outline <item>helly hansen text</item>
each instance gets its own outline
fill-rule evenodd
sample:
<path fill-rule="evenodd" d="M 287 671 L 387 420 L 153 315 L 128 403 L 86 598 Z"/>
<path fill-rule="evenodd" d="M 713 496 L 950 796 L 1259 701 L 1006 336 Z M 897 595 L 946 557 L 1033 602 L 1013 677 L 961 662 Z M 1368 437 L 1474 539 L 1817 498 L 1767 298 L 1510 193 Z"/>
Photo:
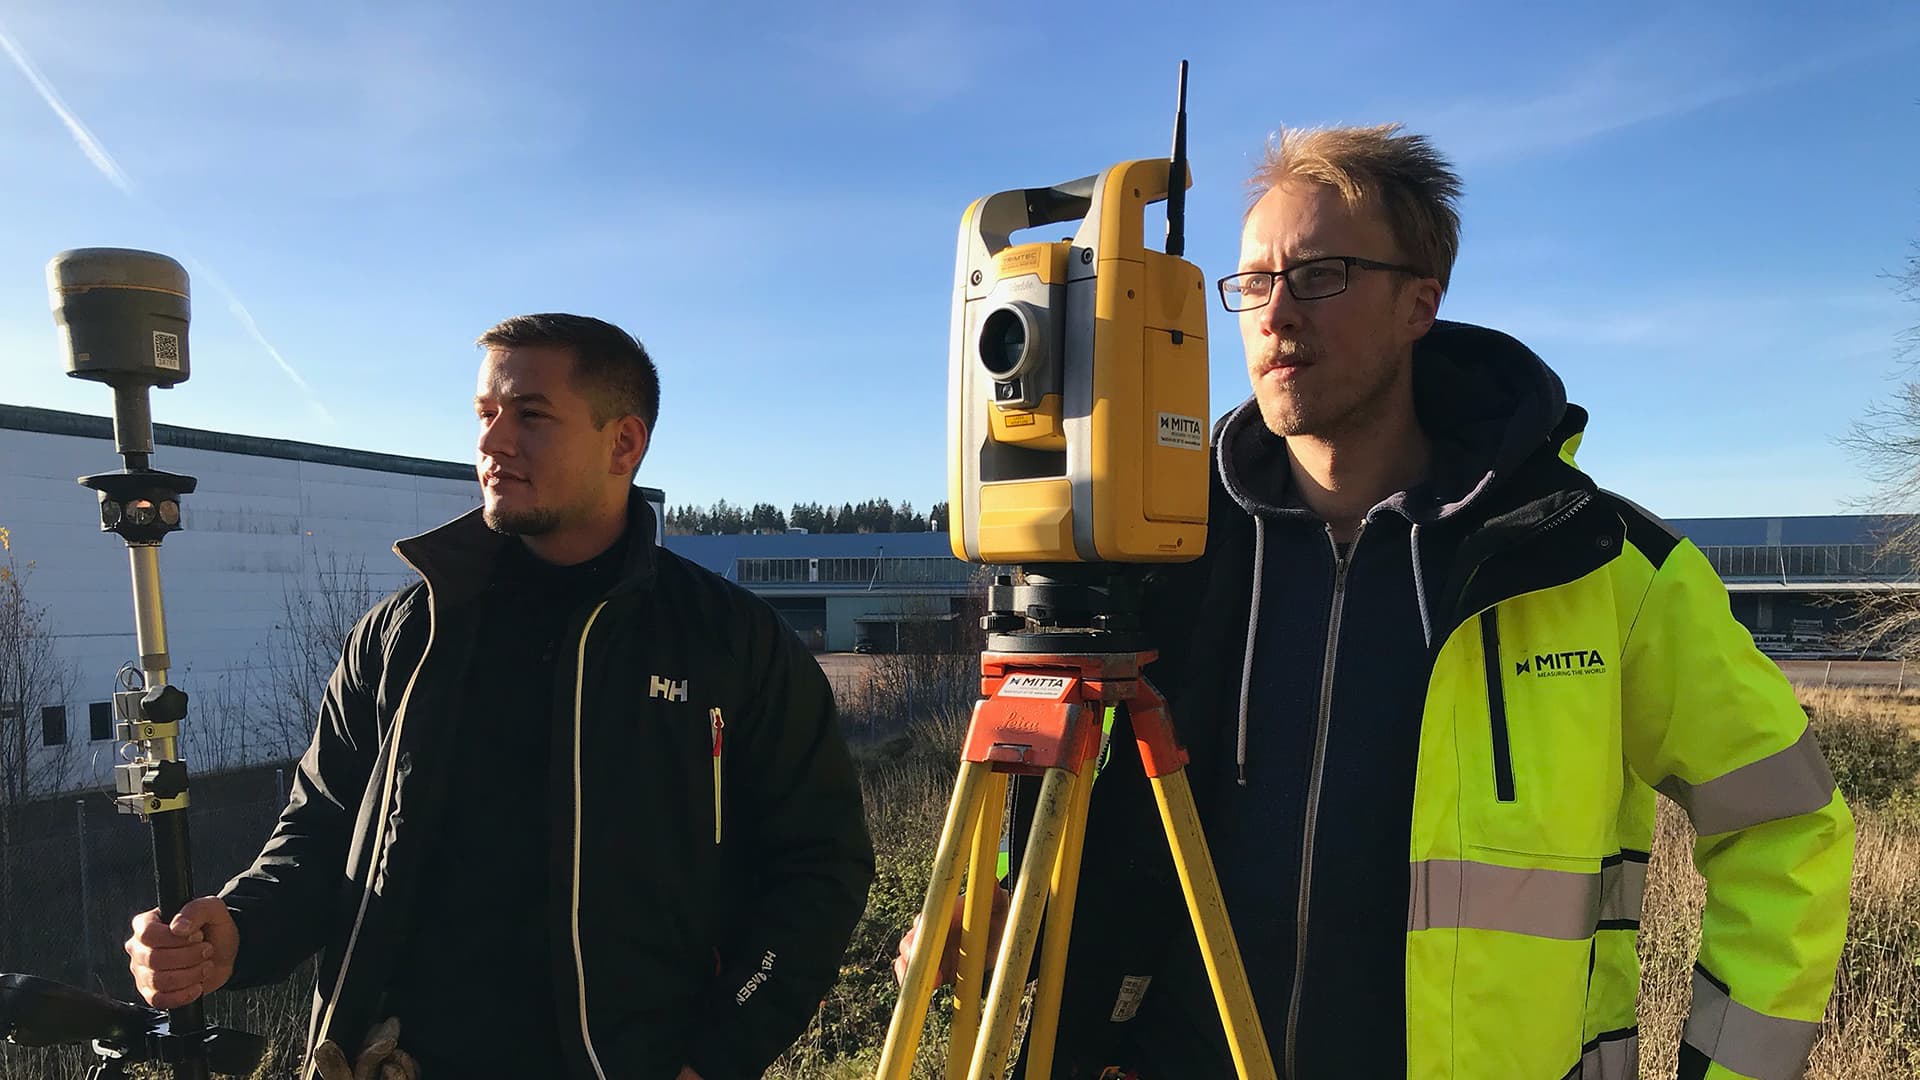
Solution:
<path fill-rule="evenodd" d="M 775 952 L 769 951 L 762 956 L 759 970 L 753 974 L 735 995 L 736 1004 L 745 1004 L 759 986 L 769 980 L 776 957 Z"/>
<path fill-rule="evenodd" d="M 653 698 L 664 698 L 670 701 L 684 702 L 688 700 L 688 680 L 673 681 L 659 674 L 651 677 L 649 696 Z"/>

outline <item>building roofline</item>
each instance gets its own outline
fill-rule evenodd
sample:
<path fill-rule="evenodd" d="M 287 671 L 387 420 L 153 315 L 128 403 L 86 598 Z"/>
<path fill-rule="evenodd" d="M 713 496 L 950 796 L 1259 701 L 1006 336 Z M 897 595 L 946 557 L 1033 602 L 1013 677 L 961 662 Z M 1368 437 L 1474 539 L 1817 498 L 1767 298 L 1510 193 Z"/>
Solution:
<path fill-rule="evenodd" d="M 471 481 L 475 479 L 473 464 L 375 452 L 282 439 L 217 432 L 157 423 L 153 424 L 155 445 L 324 464 L 386 473 Z M 113 439 L 112 422 L 108 417 L 0 403 L 0 429 L 6 429 L 105 440 Z M 660 489 L 643 487 L 642 492 L 655 500 L 665 498 Z"/>
<path fill-rule="evenodd" d="M 1758 593 L 1819 595 L 1869 593 L 1897 593 L 1920 592 L 1920 581 L 1905 579 L 1892 580 L 1884 579 L 1844 580 L 1796 579 L 1763 581 L 1735 579 L 1722 579 L 1728 593 Z"/>

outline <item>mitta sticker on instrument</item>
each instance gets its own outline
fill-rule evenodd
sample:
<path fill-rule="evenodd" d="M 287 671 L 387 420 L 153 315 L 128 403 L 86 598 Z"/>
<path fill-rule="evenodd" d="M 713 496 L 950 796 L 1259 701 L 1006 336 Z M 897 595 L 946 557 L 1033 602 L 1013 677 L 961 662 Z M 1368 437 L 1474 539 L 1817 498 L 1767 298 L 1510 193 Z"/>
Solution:
<path fill-rule="evenodd" d="M 1053 700 L 1061 699 L 1071 686 L 1072 678 L 1064 676 L 1016 675 L 1007 676 L 996 696 Z"/>

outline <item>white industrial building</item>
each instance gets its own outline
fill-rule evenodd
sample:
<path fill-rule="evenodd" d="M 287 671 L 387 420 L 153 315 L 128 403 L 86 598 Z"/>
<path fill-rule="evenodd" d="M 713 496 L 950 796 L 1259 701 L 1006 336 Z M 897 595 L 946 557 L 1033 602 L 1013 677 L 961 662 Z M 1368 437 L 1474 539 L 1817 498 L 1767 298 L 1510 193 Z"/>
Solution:
<path fill-rule="evenodd" d="M 409 581 L 413 574 L 390 549 L 396 539 L 428 530 L 479 505 L 479 491 L 472 465 L 156 425 L 152 468 L 197 477 L 197 490 L 183 499 L 183 529 L 162 543 L 160 561 L 174 682 L 189 692 L 202 719 L 223 692 L 234 699 L 249 695 L 244 682 L 262 660 L 268 637 L 285 620 L 289 598 L 332 586 L 381 595 Z M 107 705 L 120 667 L 136 658 L 129 567 L 123 540 L 100 530 L 97 495 L 74 482 L 79 476 L 120 469 L 108 418 L 0 404 L 0 527 L 7 529 L 14 565 L 29 566 L 28 598 L 46 609 L 58 656 L 73 676 L 73 691 L 65 702 L 0 702 L 24 722 L 43 760 L 62 763 L 67 788 L 111 787 L 115 749 Z M 226 760 L 193 760 L 196 743 L 207 753 L 206 739 L 188 741 L 189 766 L 197 771 L 241 765 L 282 755 L 278 729 L 254 700 L 249 731 L 224 731 L 216 752 Z"/>
<path fill-rule="evenodd" d="M 285 643 L 289 598 L 336 596 L 354 611 L 412 578 L 390 547 L 396 539 L 428 530 L 479 504 L 472 465 L 156 425 L 153 468 L 196 476 L 199 488 L 183 500 L 185 528 L 161 545 L 161 563 L 175 682 L 195 696 L 185 750 L 196 772 L 285 758 L 289 731 L 302 742 L 312 716 L 275 706 L 260 684 L 277 670 L 268 642 Z M 75 478 L 120 468 L 107 418 L 0 404 L 0 526 L 8 530 L 14 565 L 31 564 L 28 597 L 47 610 L 58 655 L 75 678 L 65 701 L 0 702 L 0 731 L 24 731 L 43 773 L 60 773 L 35 788 L 108 788 L 115 751 L 108 706 L 117 671 L 135 655 L 128 557 L 122 540 L 98 527 L 97 497 Z M 944 532 L 896 534 L 662 537 L 668 548 L 763 596 L 816 651 L 891 650 L 941 642 L 973 615 L 988 569 L 953 560 Z M 1878 544 L 1902 519 L 1843 516 L 1679 520 L 1672 524 L 1699 544 L 1729 585 L 1735 613 L 1765 647 L 1781 655 L 1841 655 L 1836 633 L 1851 609 L 1830 599 L 1864 589 L 1915 589 L 1910 561 L 1885 557 Z M 665 495 L 646 487 L 661 521 Z M 322 650 L 330 668 L 337 642 Z"/>

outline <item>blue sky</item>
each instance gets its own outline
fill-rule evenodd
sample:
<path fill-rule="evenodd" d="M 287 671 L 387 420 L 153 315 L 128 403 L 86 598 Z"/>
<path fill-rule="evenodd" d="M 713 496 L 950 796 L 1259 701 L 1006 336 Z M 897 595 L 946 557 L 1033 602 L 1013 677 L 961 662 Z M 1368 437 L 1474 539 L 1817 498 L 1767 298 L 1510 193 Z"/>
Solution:
<path fill-rule="evenodd" d="M 969 200 L 996 190 L 1055 182 L 1168 150 L 1176 61 L 1192 60 L 1189 255 L 1211 277 L 1232 270 L 1246 174 L 1275 127 L 1400 121 L 1435 138 L 1466 178 L 1462 253 L 1443 315 L 1508 329 L 1543 354 L 1593 416 L 1581 461 L 1601 482 L 1670 517 L 1847 512 L 1868 491 L 1837 439 L 1898 373 L 1897 334 L 1920 319 L 1888 282 L 1920 235 L 1920 10 L 1904 3 L 1688 5 L 1475 5 L 1109 5 L 1100 24 L 1055 5 L 632 5 L 201 4 L 0 2 L 0 402 L 104 413 L 106 390 L 65 377 L 45 297 L 44 263 L 69 246 L 141 246 L 179 256 L 194 272 L 193 379 L 154 398 L 161 421 L 455 460 L 471 458 L 474 335 L 506 314 L 561 309 L 606 317 L 641 336 L 663 368 L 664 412 L 642 477 L 677 502 L 909 499 L 922 508 L 944 496 L 946 347 L 956 223 Z M 1235 324 L 1216 308 L 1211 326 L 1214 413 L 1247 394 Z"/>

